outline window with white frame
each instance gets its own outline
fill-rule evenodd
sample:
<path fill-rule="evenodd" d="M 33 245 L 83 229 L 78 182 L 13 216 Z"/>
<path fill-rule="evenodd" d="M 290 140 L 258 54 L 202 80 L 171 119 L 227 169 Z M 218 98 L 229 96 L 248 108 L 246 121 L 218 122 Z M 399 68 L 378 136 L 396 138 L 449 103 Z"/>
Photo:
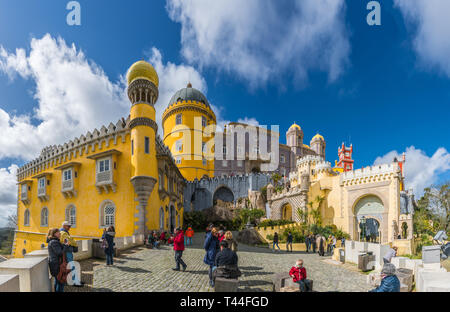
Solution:
<path fill-rule="evenodd" d="M 227 154 L 227 150 L 226 146 L 223 146 L 223 154 Z"/>
<path fill-rule="evenodd" d="M 222 166 L 225 167 L 229 166 L 228 165 L 228 164 L 227 160 L 223 160 L 222 162 Z"/>
<path fill-rule="evenodd" d="M 66 220 L 73 226 L 71 227 L 76 227 L 76 207 L 73 205 L 71 205 L 66 208 Z"/>
<path fill-rule="evenodd" d="M 30 224 L 30 212 L 27 208 L 24 213 L 24 226 L 29 226 Z"/>
<path fill-rule="evenodd" d="M 177 157 L 175 158 L 176 164 L 181 164 L 181 157 Z"/>
<path fill-rule="evenodd" d="M 176 147 L 175 145 L 176 152 L 181 152 L 183 148 L 183 141 L 181 140 L 177 140 L 176 143 Z"/>
<path fill-rule="evenodd" d="M 21 187 L 21 196 L 23 199 L 27 197 L 27 194 L 28 188 L 27 184 L 22 184 Z"/>
<path fill-rule="evenodd" d="M 98 161 L 98 171 L 99 173 L 104 172 L 110 171 L 110 159 L 103 159 Z"/>
<path fill-rule="evenodd" d="M 41 227 L 45 227 L 48 226 L 48 210 L 45 206 L 43 209 L 42 207 L 41 214 L 41 221 L 40 223 Z"/>
<path fill-rule="evenodd" d="M 111 204 L 107 204 L 104 208 L 104 226 L 107 227 L 112 225 L 113 227 L 115 224 L 115 207 Z"/>
<path fill-rule="evenodd" d="M 182 124 L 182 114 L 177 114 L 176 117 L 176 125 Z"/>
<path fill-rule="evenodd" d="M 207 121 L 206 117 L 202 116 L 202 127 L 206 127 L 207 125 Z"/>
<path fill-rule="evenodd" d="M 72 169 L 66 169 L 68 170 L 64 170 L 63 173 L 63 181 L 68 181 L 72 180 Z"/>
<path fill-rule="evenodd" d="M 237 160 L 237 165 L 238 167 L 242 167 L 243 165 L 243 161 L 241 160 Z"/>
<path fill-rule="evenodd" d="M 46 179 L 45 177 L 41 177 L 40 179 L 39 177 L 38 184 L 38 196 L 43 195 L 45 195 L 46 189 Z"/>
<path fill-rule="evenodd" d="M 280 159 L 281 161 L 281 163 L 285 163 L 285 155 L 281 155 Z"/>

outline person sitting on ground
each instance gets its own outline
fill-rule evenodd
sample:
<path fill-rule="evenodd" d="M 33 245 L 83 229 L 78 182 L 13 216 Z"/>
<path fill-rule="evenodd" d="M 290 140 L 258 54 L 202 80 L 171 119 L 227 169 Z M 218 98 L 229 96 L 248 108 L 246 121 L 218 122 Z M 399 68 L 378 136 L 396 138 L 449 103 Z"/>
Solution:
<path fill-rule="evenodd" d="M 228 231 L 225 233 L 225 237 L 223 241 L 226 241 L 228 245 L 228 249 L 229 247 L 232 251 L 237 252 L 237 247 L 238 245 L 235 239 L 233 239 L 233 236 L 231 231 Z"/>
<path fill-rule="evenodd" d="M 394 246 L 393 248 L 389 249 L 389 250 L 383 258 L 384 264 L 389 263 L 391 263 L 391 259 L 396 256 L 396 255 L 398 248 Z"/>
<path fill-rule="evenodd" d="M 398 278 L 395 273 L 396 273 L 396 266 L 391 263 L 386 263 L 383 268 L 381 272 L 381 276 L 382 278 L 380 286 L 374 289 L 369 291 L 370 292 L 400 292 L 400 282 Z"/>
<path fill-rule="evenodd" d="M 300 259 L 296 261 L 296 265 L 291 268 L 289 272 L 289 274 L 293 279 L 293 283 L 298 283 L 301 290 L 303 292 L 309 291 L 311 287 L 310 286 L 310 282 L 311 281 L 307 280 L 307 275 L 306 270 L 303 266 L 303 261 L 304 260 Z"/>
<path fill-rule="evenodd" d="M 238 267 L 238 257 L 236 253 L 230 249 L 226 241 L 222 241 L 219 245 L 220 245 L 220 250 L 216 255 L 214 264 L 215 268 L 213 270 L 213 275 L 214 281 L 218 277 L 230 279 L 234 279 L 240 277 L 241 273 Z"/>

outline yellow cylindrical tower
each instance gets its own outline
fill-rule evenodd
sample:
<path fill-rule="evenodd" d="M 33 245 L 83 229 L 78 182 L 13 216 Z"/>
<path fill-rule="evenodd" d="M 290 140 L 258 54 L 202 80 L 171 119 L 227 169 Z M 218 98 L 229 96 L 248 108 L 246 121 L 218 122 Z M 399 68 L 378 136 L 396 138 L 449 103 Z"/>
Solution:
<path fill-rule="evenodd" d="M 136 192 L 139 204 L 137 208 L 135 234 L 145 234 L 146 214 L 146 208 L 148 200 L 157 181 L 158 173 L 157 169 L 156 146 L 156 141 L 157 125 L 155 121 L 155 110 L 154 105 L 158 98 L 158 87 L 159 81 L 158 76 L 152 65 L 144 61 L 138 61 L 131 66 L 127 73 L 128 91 L 128 96 L 132 106 L 130 112 L 131 146 L 131 182 Z"/>
<path fill-rule="evenodd" d="M 214 135 L 216 127 L 216 117 L 206 98 L 200 91 L 196 89 L 189 83 L 186 87 L 176 92 L 171 99 L 162 117 L 162 122 L 164 133 L 164 144 L 168 146 L 175 158 L 176 164 L 186 180 L 191 181 L 205 177 L 214 177 Z"/>

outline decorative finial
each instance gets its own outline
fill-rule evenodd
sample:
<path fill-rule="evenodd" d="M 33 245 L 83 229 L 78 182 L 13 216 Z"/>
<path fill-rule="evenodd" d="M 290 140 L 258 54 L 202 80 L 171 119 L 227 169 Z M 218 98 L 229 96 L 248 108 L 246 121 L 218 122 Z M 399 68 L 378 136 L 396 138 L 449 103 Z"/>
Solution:
<path fill-rule="evenodd" d="M 188 81 L 187 88 L 192 88 L 192 84 L 189 82 Z"/>

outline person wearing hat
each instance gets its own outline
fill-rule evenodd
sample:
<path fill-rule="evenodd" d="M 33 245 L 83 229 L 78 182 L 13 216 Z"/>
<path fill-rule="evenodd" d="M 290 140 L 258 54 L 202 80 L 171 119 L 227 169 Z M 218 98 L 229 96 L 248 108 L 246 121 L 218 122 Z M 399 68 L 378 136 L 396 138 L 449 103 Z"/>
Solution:
<path fill-rule="evenodd" d="M 69 247 L 66 250 L 66 257 L 67 263 L 69 263 L 73 262 L 74 258 L 73 257 L 73 252 L 77 252 L 78 251 L 78 247 L 76 241 L 71 237 L 69 232 L 71 227 L 71 226 L 70 222 L 66 221 L 65 220 L 62 224 L 62 228 L 60 230 L 61 235 L 60 236 L 60 242 L 63 244 L 68 244 Z M 73 285 L 76 286 L 82 286 L 82 284 L 79 278 L 81 272 L 78 272 L 78 274 L 71 274 L 72 276 Z M 72 266 L 72 271 L 74 271 L 75 273 L 76 268 L 75 266 Z"/>
<path fill-rule="evenodd" d="M 175 254 L 176 267 L 172 269 L 175 271 L 179 271 L 180 269 L 180 264 L 183 268 L 183 271 L 185 271 L 187 266 L 183 260 L 182 259 L 182 255 L 185 248 L 184 245 L 184 235 L 182 229 L 178 227 L 175 231 L 175 236 L 173 244 L 174 248 Z"/>
<path fill-rule="evenodd" d="M 380 286 L 374 289 L 369 291 L 370 292 L 400 292 L 400 282 L 398 278 L 395 273 L 396 273 L 396 268 L 394 264 L 390 263 L 386 263 L 383 268 L 381 272 L 381 276 L 382 278 Z"/>

